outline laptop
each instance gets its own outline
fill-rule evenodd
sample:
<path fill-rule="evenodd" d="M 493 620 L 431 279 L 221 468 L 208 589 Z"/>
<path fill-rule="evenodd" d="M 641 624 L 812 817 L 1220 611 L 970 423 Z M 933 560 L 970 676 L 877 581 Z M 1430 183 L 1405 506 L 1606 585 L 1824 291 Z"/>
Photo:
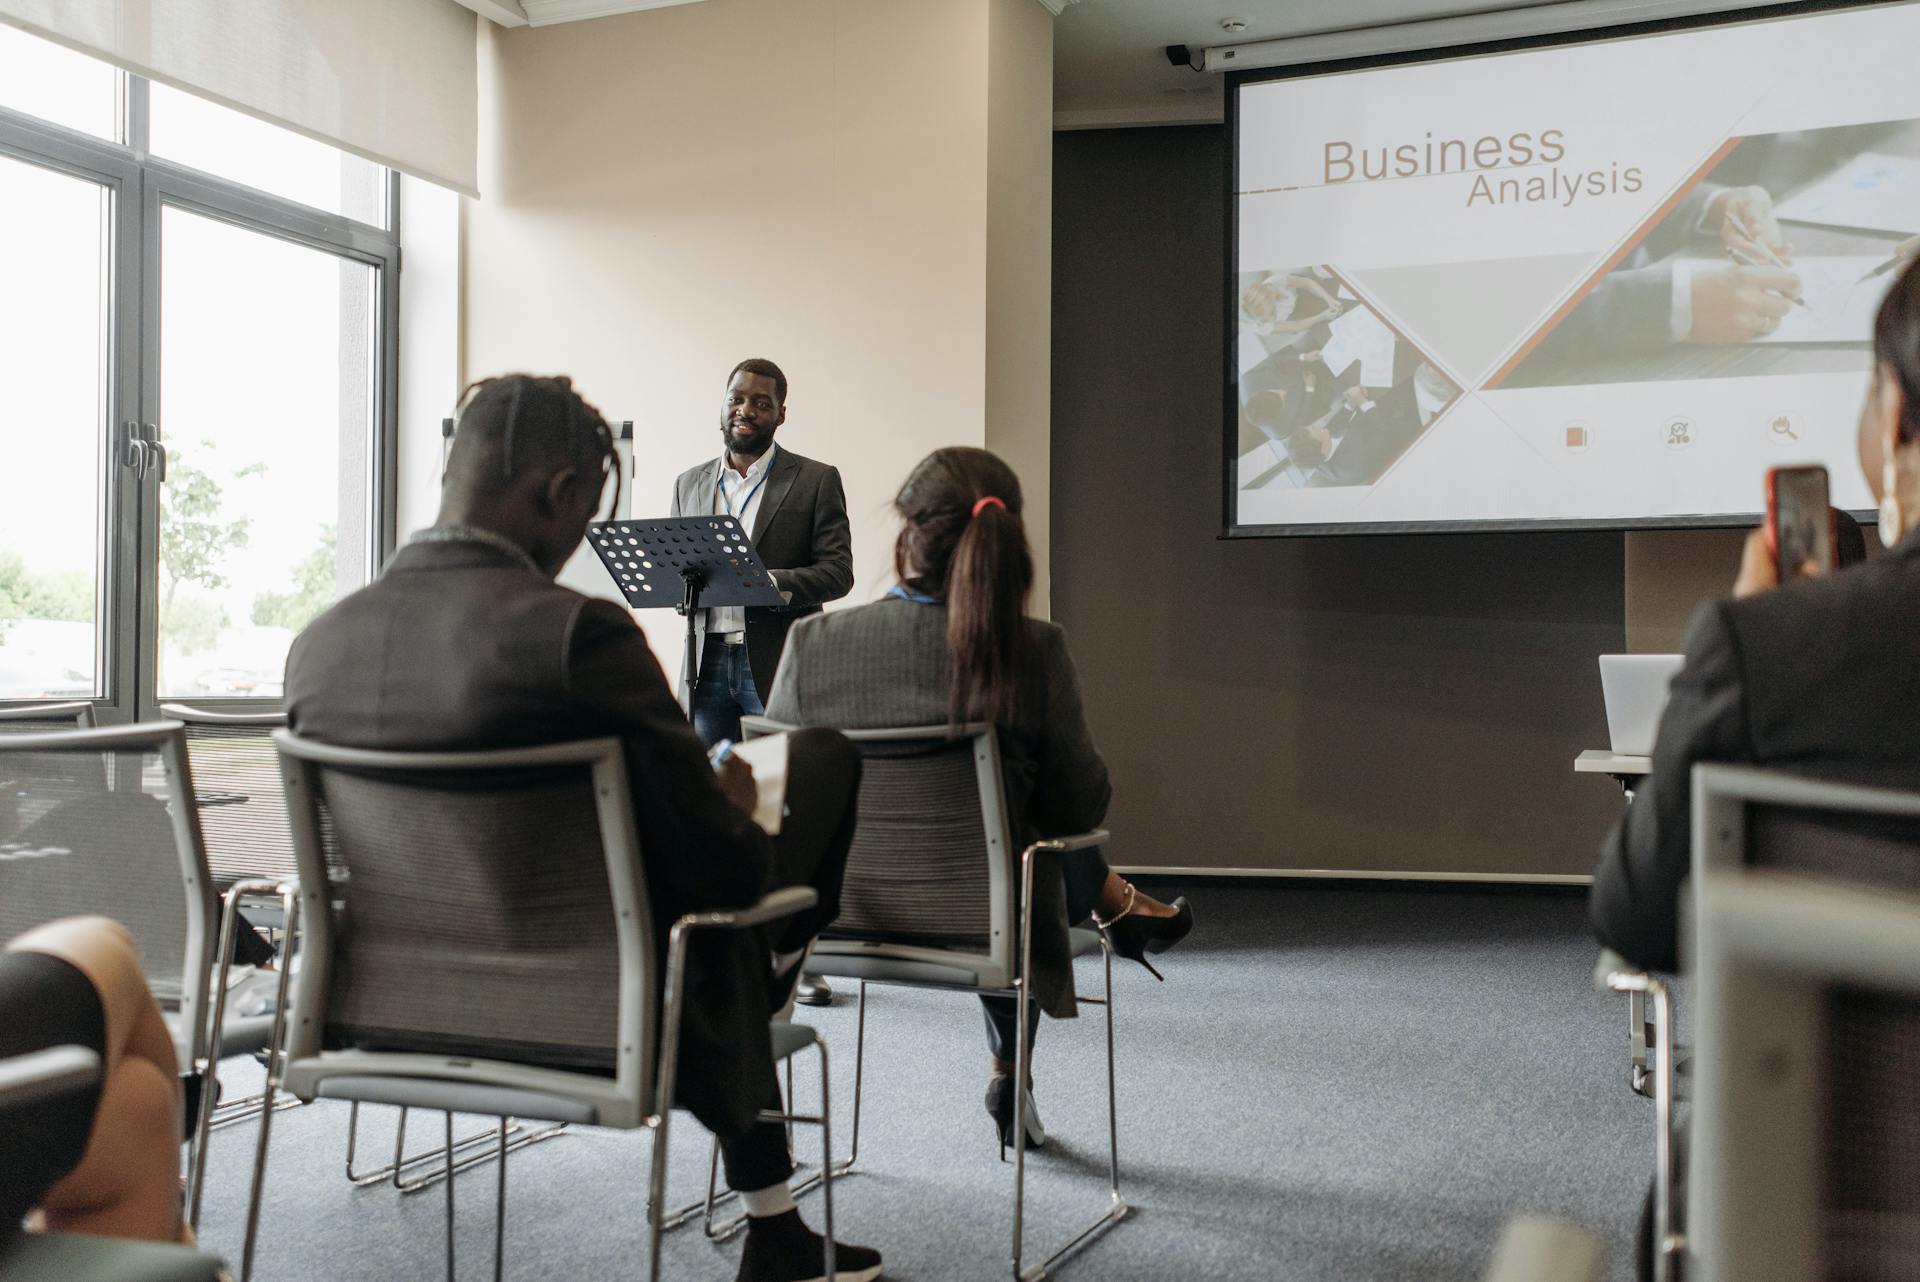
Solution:
<path fill-rule="evenodd" d="M 1652 752 L 1661 715 L 1667 702 L 1669 683 L 1683 665 L 1684 656 L 1675 654 L 1652 655 L 1599 655 L 1600 673 L 1612 751 L 1620 755 L 1647 756 Z"/>

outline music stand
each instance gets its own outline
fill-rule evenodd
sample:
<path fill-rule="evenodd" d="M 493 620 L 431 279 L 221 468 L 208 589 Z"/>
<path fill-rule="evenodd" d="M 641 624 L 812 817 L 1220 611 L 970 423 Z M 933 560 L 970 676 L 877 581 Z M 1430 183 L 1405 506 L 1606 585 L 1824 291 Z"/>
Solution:
<path fill-rule="evenodd" d="M 715 606 L 777 606 L 785 603 L 739 522 L 726 514 L 594 522 L 588 527 L 588 541 L 631 608 L 673 607 L 686 618 L 685 669 L 690 696 L 699 676 L 696 642 L 697 610 Z"/>

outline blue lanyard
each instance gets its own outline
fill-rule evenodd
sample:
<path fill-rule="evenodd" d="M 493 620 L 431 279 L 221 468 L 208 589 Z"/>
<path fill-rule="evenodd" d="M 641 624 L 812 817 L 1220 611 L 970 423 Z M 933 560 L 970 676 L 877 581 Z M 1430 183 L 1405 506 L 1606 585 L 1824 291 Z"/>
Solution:
<path fill-rule="evenodd" d="M 721 473 L 716 480 L 716 497 L 721 503 L 726 514 L 737 519 L 745 519 L 740 515 L 745 512 L 770 475 L 778 448 L 776 444 L 769 447 L 766 469 L 747 493 L 741 504 L 739 511 L 735 511 L 725 492 L 724 485 L 724 477 L 727 465 L 724 453 L 720 461 Z"/>
<path fill-rule="evenodd" d="M 888 595 L 917 604 L 925 605 L 940 604 L 939 598 L 932 596 L 908 592 L 902 585 L 895 585 L 890 591 Z"/>

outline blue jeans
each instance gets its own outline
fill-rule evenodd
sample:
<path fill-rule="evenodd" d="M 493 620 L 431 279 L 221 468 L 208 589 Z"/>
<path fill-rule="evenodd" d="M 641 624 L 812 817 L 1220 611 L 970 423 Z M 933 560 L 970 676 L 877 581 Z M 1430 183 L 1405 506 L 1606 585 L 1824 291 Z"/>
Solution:
<path fill-rule="evenodd" d="M 709 636 L 706 641 L 691 702 L 691 721 L 700 739 L 708 748 L 723 739 L 741 740 L 741 716 L 765 714 L 764 704 L 756 688 L 745 645 L 729 646 Z"/>

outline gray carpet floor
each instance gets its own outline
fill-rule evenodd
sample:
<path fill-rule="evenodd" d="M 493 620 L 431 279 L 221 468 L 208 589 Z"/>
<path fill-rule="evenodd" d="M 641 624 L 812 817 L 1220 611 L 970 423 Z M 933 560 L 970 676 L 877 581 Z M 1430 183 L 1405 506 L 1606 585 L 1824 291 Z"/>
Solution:
<path fill-rule="evenodd" d="M 1424 1282 L 1478 1278 L 1502 1223 L 1521 1210 L 1557 1215 L 1594 1228 L 1610 1242 L 1612 1278 L 1631 1277 L 1628 1252 L 1652 1157 L 1652 1105 L 1627 1090 L 1624 999 L 1594 993 L 1583 899 L 1563 893 L 1160 883 L 1155 894 L 1188 893 L 1199 916 L 1195 935 L 1164 959 L 1165 984 L 1128 962 L 1115 969 L 1123 1194 L 1134 1210 L 1125 1223 L 1062 1266 L 1061 1277 L 1091 1279 L 1325 1279 Z M 962 995 L 870 988 L 860 1172 L 835 1184 L 838 1236 L 882 1248 L 889 1278 L 949 1282 L 1008 1277 L 1012 1181 L 981 1103 L 988 1072 L 978 1004 Z M 281 1113 L 274 1123 L 256 1279 L 439 1279 L 446 1210 L 441 1188 L 410 1195 L 345 1181 L 346 1106 L 323 1102 Z M 514 1155 L 509 1165 L 508 1278 L 644 1278 L 646 1135 L 577 1130 Z M 1043 1022 L 1036 1058 L 1036 1096 L 1051 1142 L 1030 1161 L 1027 1203 L 1029 1263 L 1105 1207 L 1105 1127 L 1100 1014 L 1089 1006 L 1077 1022 Z M 202 1240 L 237 1264 L 256 1129 L 250 1122 L 215 1133 Z M 459 1277 L 490 1277 L 494 1228 L 492 1167 L 456 1179 Z M 845 1153 L 850 1129 L 856 1012 L 846 993 L 834 1009 L 801 1012 L 824 1033 L 833 1054 L 836 1150 Z M 731 1280 L 739 1241 L 710 1246 L 696 1223 L 667 1235 L 665 1277 Z M 671 1137 L 674 1203 L 705 1189 L 707 1134 L 677 1113 Z M 362 1126 L 363 1164 L 391 1154 L 394 1110 L 373 1109 Z M 438 1137 L 441 1118 L 417 1113 L 411 1148 Z M 1098 993 L 1098 959 L 1081 961 L 1081 992 Z M 809 1064 L 797 1078 L 802 1102 L 818 1088 Z M 819 1226 L 818 1194 L 801 1199 L 808 1220 Z M 801 1156 L 817 1156 L 817 1137 L 801 1132 Z M 228 1091 L 249 1089 L 245 1073 L 232 1073 Z M 488 1123 L 461 1118 L 462 1134 Z"/>

